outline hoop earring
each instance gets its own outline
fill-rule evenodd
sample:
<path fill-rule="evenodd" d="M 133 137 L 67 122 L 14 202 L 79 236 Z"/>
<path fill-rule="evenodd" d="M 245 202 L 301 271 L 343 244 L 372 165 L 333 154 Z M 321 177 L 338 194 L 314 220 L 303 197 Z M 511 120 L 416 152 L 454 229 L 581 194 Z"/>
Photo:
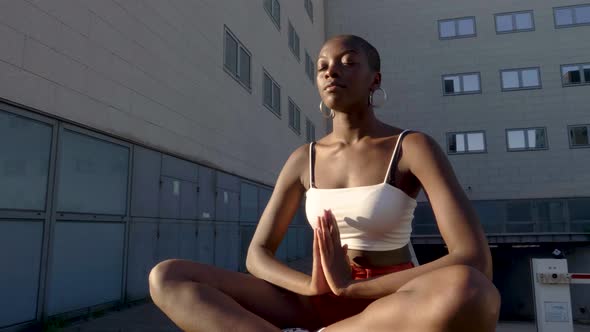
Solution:
<path fill-rule="evenodd" d="M 323 117 L 326 118 L 334 118 L 335 114 L 333 110 L 331 109 L 330 108 L 330 113 L 327 117 L 325 114 L 326 114 L 323 110 L 323 101 L 320 101 L 319 110 Z"/>
<path fill-rule="evenodd" d="M 378 88 L 372 91 L 371 92 L 369 96 L 369 105 L 370 105 L 376 108 L 383 106 L 383 105 L 387 100 L 387 94 L 385 90 L 383 88 L 379 87 Z M 383 94 L 383 101 L 376 104 L 374 103 L 373 96 L 374 92 L 380 90 L 381 90 Z"/>

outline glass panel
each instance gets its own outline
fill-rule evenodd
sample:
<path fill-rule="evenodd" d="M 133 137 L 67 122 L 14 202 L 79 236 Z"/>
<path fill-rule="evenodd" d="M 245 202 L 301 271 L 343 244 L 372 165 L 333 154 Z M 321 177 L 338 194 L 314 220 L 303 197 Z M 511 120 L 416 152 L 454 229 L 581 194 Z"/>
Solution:
<path fill-rule="evenodd" d="M 294 30 L 291 24 L 289 22 L 288 33 L 288 43 L 290 48 L 293 49 L 294 49 L 293 42 L 294 42 L 293 40 Z"/>
<path fill-rule="evenodd" d="M 59 179 L 58 190 L 58 211 L 68 212 L 124 215 L 126 210 L 129 148 L 67 130 L 64 130 L 61 139 Z"/>
<path fill-rule="evenodd" d="M 534 129 L 528 130 L 528 138 L 529 148 L 545 148 L 546 144 L 546 139 L 545 130 L 541 128 L 536 128 L 538 129 Z"/>
<path fill-rule="evenodd" d="M 518 72 L 516 71 L 505 71 L 503 72 L 502 73 L 502 81 L 503 87 L 504 89 L 519 88 L 519 83 Z"/>
<path fill-rule="evenodd" d="M 440 21 L 439 24 L 440 33 L 440 37 L 444 38 L 447 37 L 452 37 L 456 36 L 455 27 L 455 21 Z"/>
<path fill-rule="evenodd" d="M 575 8 L 575 21 L 577 24 L 590 23 L 590 6 L 583 6 Z"/>
<path fill-rule="evenodd" d="M 292 102 L 290 100 L 289 103 L 289 125 L 292 127 L 294 127 L 294 106 Z"/>
<path fill-rule="evenodd" d="M 522 224 L 506 224 L 506 231 L 509 233 L 527 233 L 534 232 L 535 224 L 533 223 L 526 223 Z"/>
<path fill-rule="evenodd" d="M 45 210 L 52 135 L 52 126 L 9 113 L 0 111 L 0 209 L 34 210 L 41 211 Z"/>
<path fill-rule="evenodd" d="M 467 135 L 468 149 L 470 151 L 484 151 L 485 148 L 484 143 L 484 137 L 483 133 L 468 133 Z"/>
<path fill-rule="evenodd" d="M 563 25 L 570 25 L 574 23 L 573 18 L 573 10 L 570 8 L 564 8 L 560 9 L 556 9 L 555 12 L 555 16 L 556 22 L 558 26 Z"/>
<path fill-rule="evenodd" d="M 529 69 L 521 71 L 522 77 L 523 87 L 535 87 L 540 85 L 539 80 L 539 76 L 538 69 Z"/>
<path fill-rule="evenodd" d="M 512 15 L 497 15 L 496 18 L 497 31 L 500 32 L 510 31 L 514 29 Z"/>
<path fill-rule="evenodd" d="M 273 85 L 273 108 L 276 112 L 280 114 L 280 105 L 281 101 L 280 92 L 280 88 L 278 85 L 274 84 Z"/>
<path fill-rule="evenodd" d="M 451 94 L 459 92 L 461 92 L 460 87 L 460 78 L 457 76 L 452 76 L 448 77 L 444 77 L 444 83 L 445 93 L 447 94 Z"/>
<path fill-rule="evenodd" d="M 240 74 L 239 72 L 240 79 L 246 86 L 250 87 L 250 57 L 248 53 L 242 48 L 240 48 Z"/>
<path fill-rule="evenodd" d="M 532 17 L 532 13 L 517 13 L 519 14 L 515 14 L 516 25 L 516 29 L 522 30 L 523 29 L 532 29 L 533 27 Z"/>
<path fill-rule="evenodd" d="M 463 152 L 466 150 L 465 145 L 465 135 L 463 134 L 457 134 L 455 135 L 456 139 L 456 151 L 459 152 Z"/>
<path fill-rule="evenodd" d="M 299 38 L 298 34 L 294 33 L 294 44 L 295 48 L 294 49 L 295 53 L 299 59 L 300 49 L 300 45 Z"/>
<path fill-rule="evenodd" d="M 504 219 L 502 212 L 503 207 L 501 202 L 495 201 L 473 201 L 472 203 L 483 226 L 486 232 L 494 233 L 498 233 L 502 231 L 502 226 Z"/>
<path fill-rule="evenodd" d="M 258 222 L 258 189 L 256 186 L 246 183 L 241 183 L 240 204 L 240 221 L 254 222 Z"/>
<path fill-rule="evenodd" d="M 565 66 L 563 67 L 562 68 L 562 72 L 563 82 L 566 84 L 576 84 L 581 83 L 581 75 L 579 66 Z"/>
<path fill-rule="evenodd" d="M 583 68 L 584 73 L 584 77 L 585 83 L 590 83 L 590 65 L 584 65 Z"/>
<path fill-rule="evenodd" d="M 237 43 L 230 34 L 226 32 L 226 36 L 225 63 L 226 67 L 233 73 L 237 75 L 237 47 L 238 47 Z"/>
<path fill-rule="evenodd" d="M 273 84 L 269 77 L 265 74 L 264 77 L 264 103 L 267 105 L 272 106 L 272 92 Z"/>
<path fill-rule="evenodd" d="M 479 78 L 477 74 L 473 74 L 471 75 L 467 75 L 463 76 L 463 91 L 466 92 L 480 91 Z"/>
<path fill-rule="evenodd" d="M 588 145 L 590 142 L 588 132 L 588 127 L 584 126 L 579 126 L 581 127 L 574 127 L 570 128 L 570 135 L 572 143 L 572 145 L 576 146 L 577 145 Z"/>
<path fill-rule="evenodd" d="M 475 34 L 475 22 L 473 18 L 467 18 L 469 19 L 464 19 L 458 20 L 458 34 L 461 35 L 471 35 Z"/>
<path fill-rule="evenodd" d="M 511 149 L 522 149 L 526 147 L 525 144 L 525 140 L 524 131 L 522 130 L 512 130 L 508 131 L 508 148 Z"/>
<path fill-rule="evenodd" d="M 529 201 L 516 201 L 512 202 L 507 202 L 506 206 L 507 216 L 507 221 L 513 222 L 517 222 L 532 221 L 531 202 Z"/>
<path fill-rule="evenodd" d="M 544 222 L 561 222 L 565 221 L 564 208 L 564 203 L 561 201 L 547 201 L 543 202 L 538 202 L 537 205 L 539 221 Z"/>
<path fill-rule="evenodd" d="M 280 25 L 280 2 L 279 4 L 278 0 L 274 0 L 273 2 L 272 15 L 276 22 Z"/>
<path fill-rule="evenodd" d="M 570 220 L 575 221 L 575 220 L 579 221 L 583 220 L 590 221 L 590 198 L 577 198 L 568 200 L 568 205 Z"/>

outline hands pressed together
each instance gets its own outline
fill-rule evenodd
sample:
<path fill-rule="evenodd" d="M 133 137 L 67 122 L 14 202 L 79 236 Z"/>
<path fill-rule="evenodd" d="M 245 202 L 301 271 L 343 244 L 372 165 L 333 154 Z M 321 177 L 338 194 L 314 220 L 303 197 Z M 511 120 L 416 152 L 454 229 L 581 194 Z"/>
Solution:
<path fill-rule="evenodd" d="M 312 273 L 309 286 L 309 295 L 319 295 L 331 292 L 338 296 L 342 295 L 352 280 L 350 264 L 347 254 L 347 245 L 341 246 L 339 230 L 334 216 L 330 210 L 324 210 L 324 216 L 317 216 L 317 226 L 314 230 L 313 251 L 313 262 Z"/>

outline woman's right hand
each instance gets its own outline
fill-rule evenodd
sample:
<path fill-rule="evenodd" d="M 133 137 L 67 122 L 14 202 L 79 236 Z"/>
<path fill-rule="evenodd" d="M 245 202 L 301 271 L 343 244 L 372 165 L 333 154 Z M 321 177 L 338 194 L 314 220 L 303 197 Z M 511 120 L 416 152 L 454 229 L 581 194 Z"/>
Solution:
<path fill-rule="evenodd" d="M 319 295 L 331 292 L 330 287 L 325 277 L 322 267 L 320 252 L 319 247 L 319 229 L 314 228 L 313 251 L 313 256 L 312 273 L 311 278 L 309 282 L 308 289 L 308 296 Z M 318 217 L 317 225 L 321 224 L 320 223 L 320 217 Z"/>

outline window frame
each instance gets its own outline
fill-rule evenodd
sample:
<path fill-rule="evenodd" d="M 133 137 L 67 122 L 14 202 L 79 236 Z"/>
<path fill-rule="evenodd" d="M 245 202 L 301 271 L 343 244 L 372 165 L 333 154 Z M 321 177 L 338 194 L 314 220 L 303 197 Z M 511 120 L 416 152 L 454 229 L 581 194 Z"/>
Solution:
<path fill-rule="evenodd" d="M 581 149 L 590 148 L 590 123 L 586 124 L 581 124 L 567 125 L 567 129 L 568 141 L 570 149 Z M 584 145 L 573 145 L 571 134 L 571 129 L 577 127 L 586 127 L 589 136 L 589 140 L 588 144 Z"/>
<path fill-rule="evenodd" d="M 477 21 L 475 16 L 466 16 L 462 17 L 458 17 L 454 18 L 442 19 L 437 20 L 437 25 L 439 41 L 440 40 L 458 39 L 463 38 L 470 38 L 477 37 Z M 469 19 L 473 19 L 474 33 L 470 34 L 460 35 L 458 34 L 459 30 L 458 21 L 465 19 Z M 455 36 L 443 37 L 441 33 L 441 23 L 449 21 L 453 21 L 455 30 Z"/>
<path fill-rule="evenodd" d="M 273 76 L 263 67 L 262 91 L 262 102 L 264 106 L 280 119 L 282 118 L 282 114 L 281 110 L 282 106 L 281 104 L 282 100 L 281 96 L 280 96 L 282 89 L 281 85 L 277 83 Z M 273 105 L 268 105 L 265 100 L 265 76 L 267 75 L 271 82 L 271 103 L 274 104 L 275 97 L 274 92 L 274 86 L 276 85 L 279 90 L 279 101 L 278 110 L 274 109 Z"/>
<path fill-rule="evenodd" d="M 586 63 L 582 63 L 562 64 L 560 66 L 560 71 L 559 69 L 560 78 L 562 83 L 562 87 L 566 87 L 585 86 L 590 85 L 590 81 L 586 81 L 584 73 L 584 69 L 583 66 L 590 66 L 590 62 Z M 567 67 L 568 66 L 576 66 L 579 68 L 580 74 L 582 81 L 581 83 L 565 83 L 564 78 L 563 71 L 563 67 Z"/>
<path fill-rule="evenodd" d="M 288 31 L 288 45 L 291 52 L 294 55 L 298 62 L 301 62 L 301 45 L 300 38 L 295 28 L 292 24 L 290 20 L 288 20 L 288 26 L 289 24 Z M 294 39 L 295 35 L 297 38 L 297 54 L 294 48 Z M 291 45 L 291 32 L 293 32 L 293 45 Z"/>
<path fill-rule="evenodd" d="M 312 0 L 304 0 L 304 6 L 308 16 L 309 17 L 312 24 L 314 23 L 314 8 Z"/>
<path fill-rule="evenodd" d="M 505 130 L 505 135 L 506 151 L 509 152 L 538 151 L 541 150 L 549 150 L 549 141 L 547 131 L 547 127 L 538 126 L 536 127 L 529 127 L 507 128 Z M 545 143 L 545 147 L 539 148 L 534 148 L 530 147 L 528 136 L 528 130 L 533 130 L 540 129 L 544 130 Z M 508 133 L 511 131 L 523 131 L 524 133 L 525 144 L 525 148 L 510 148 Z"/>
<path fill-rule="evenodd" d="M 267 8 L 265 4 L 265 0 L 263 0 L 263 6 L 265 10 L 271 19 L 271 20 L 279 31 L 281 30 L 281 5 L 279 1 L 280 0 L 270 0 L 271 8 Z M 275 1 L 277 5 L 278 3 L 279 11 L 279 16 L 280 17 L 276 18 L 273 16 L 272 11 L 275 5 Z"/>
<path fill-rule="evenodd" d="M 465 72 L 463 73 L 445 74 L 441 75 L 442 93 L 443 96 L 458 96 L 463 95 L 482 94 L 483 89 L 482 88 L 481 72 Z M 460 82 L 461 92 L 457 93 L 446 93 L 445 84 L 445 78 L 453 76 L 459 76 Z M 464 92 L 464 81 L 462 77 L 477 74 L 478 79 L 479 91 L 474 91 Z"/>
<path fill-rule="evenodd" d="M 292 103 L 294 107 L 294 115 L 296 111 L 300 115 L 297 117 L 298 121 L 298 127 L 300 128 L 295 128 L 295 127 L 291 125 L 291 115 L 288 109 L 289 115 L 288 113 L 289 118 L 288 125 L 298 136 L 301 136 L 301 110 L 297 104 L 295 103 L 291 97 L 288 97 L 288 106 L 289 108 Z M 295 119 L 292 120 L 294 120 L 293 122 L 295 123 Z"/>
<path fill-rule="evenodd" d="M 223 70 L 243 87 L 252 95 L 252 54 L 245 46 L 229 28 L 224 23 L 223 42 Z M 237 44 L 236 61 L 236 73 L 233 73 L 226 63 L 226 37 L 227 33 Z M 249 73 L 248 84 L 244 83 L 241 79 L 239 74 L 241 70 L 240 50 L 244 50 L 249 57 Z"/>
<path fill-rule="evenodd" d="M 306 75 L 314 86 L 315 86 L 315 64 L 312 58 L 309 54 L 307 50 L 307 49 L 304 50 L 305 56 L 305 67 Z"/>
<path fill-rule="evenodd" d="M 562 6 L 553 7 L 553 15 L 554 25 L 555 29 L 567 28 L 583 26 L 587 26 L 590 25 L 590 20 L 589 22 L 581 23 L 577 23 L 575 22 L 576 18 L 575 9 L 581 7 L 590 7 L 590 3 L 584 3 L 586 4 L 581 4 Z M 568 24 L 558 25 L 557 18 L 557 10 L 561 10 L 559 9 L 572 9 L 572 19 L 573 23 L 572 24 Z"/>
<path fill-rule="evenodd" d="M 487 147 L 486 130 L 472 130 L 470 131 L 462 131 L 446 132 L 446 150 L 448 155 L 456 155 L 477 154 L 483 154 L 488 152 Z M 484 149 L 481 151 L 468 151 L 469 144 L 467 138 L 467 134 L 471 134 L 473 133 L 479 133 L 483 134 L 483 141 Z M 463 152 L 452 152 L 449 147 L 450 137 L 458 134 L 464 134 L 465 138 L 464 139 L 464 145 L 467 149 Z"/>
<path fill-rule="evenodd" d="M 494 14 L 494 20 L 495 30 L 497 35 L 506 34 L 525 32 L 535 31 L 536 29 L 535 21 L 534 16 L 534 10 L 525 10 L 510 12 L 506 12 L 498 13 Z M 532 27 L 525 29 L 518 29 L 516 23 L 516 14 L 530 13 L 531 17 Z M 513 29 L 508 31 L 498 31 L 497 16 L 506 16 L 511 14 L 513 26 Z"/>
<path fill-rule="evenodd" d="M 516 68 L 500 69 L 499 71 L 501 87 L 502 92 L 516 91 L 525 90 L 535 90 L 543 88 L 542 83 L 541 70 L 539 65 L 535 67 L 528 67 Z M 523 86 L 523 79 L 522 72 L 528 70 L 537 69 L 537 76 L 539 84 L 538 86 Z M 515 88 L 504 88 L 503 73 L 505 72 L 517 72 L 518 75 L 519 87 Z"/>

